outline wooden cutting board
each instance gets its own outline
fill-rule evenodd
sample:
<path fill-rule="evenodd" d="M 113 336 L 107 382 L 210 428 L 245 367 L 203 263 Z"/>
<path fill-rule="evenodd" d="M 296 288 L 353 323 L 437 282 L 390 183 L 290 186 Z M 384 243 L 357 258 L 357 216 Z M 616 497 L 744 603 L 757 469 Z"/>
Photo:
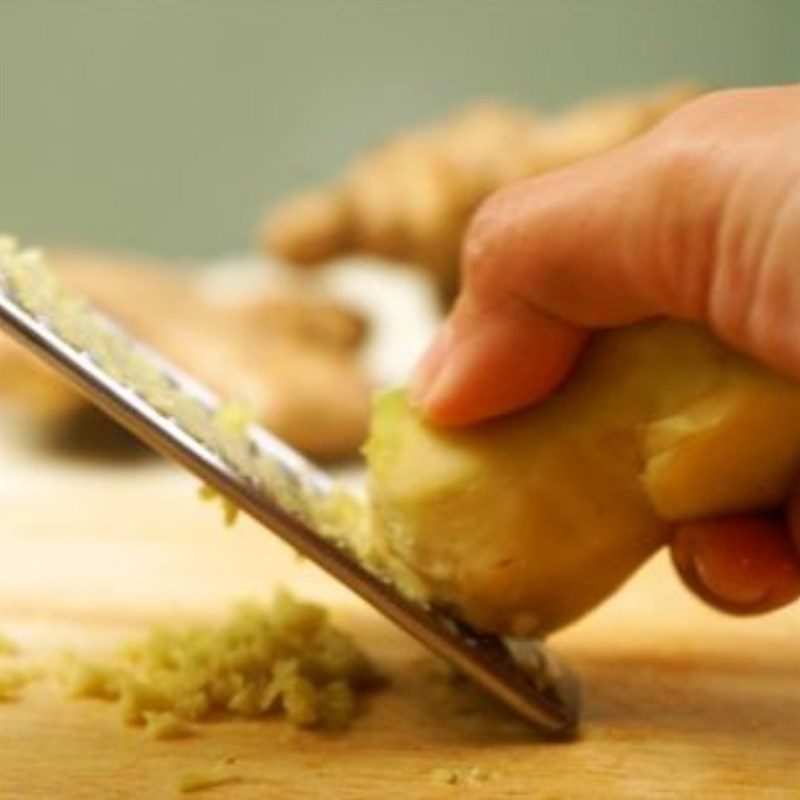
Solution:
<path fill-rule="evenodd" d="M 0 794 L 3 800 L 159 800 L 177 797 L 180 775 L 230 757 L 242 782 L 204 791 L 201 798 L 277 800 L 437 800 L 443 798 L 554 800 L 796 800 L 800 794 L 800 613 L 797 607 L 759 619 L 733 620 L 706 609 L 680 589 L 663 557 L 653 561 L 604 607 L 553 640 L 553 647 L 576 668 L 585 686 L 585 721 L 577 741 L 563 745 L 536 741 L 524 727 L 501 709 L 479 706 L 471 693 L 452 688 L 430 656 L 346 591 L 246 518 L 231 531 L 222 527 L 218 508 L 197 502 L 194 481 L 161 463 L 108 467 L 33 457 L 2 440 L 0 599 L 3 630 L 22 645 L 28 658 L 46 658 L 65 647 L 87 652 L 102 651 L 131 638 L 158 619 L 218 617 L 235 597 L 268 595 L 281 583 L 302 596 L 324 600 L 391 678 L 390 687 L 373 697 L 350 731 L 336 735 L 290 731 L 280 722 L 214 723 L 191 741 L 154 742 L 119 722 L 114 707 L 98 702 L 65 700 L 47 682 L 30 686 L 18 701 L 2 704 Z M 441 783 L 441 769 L 463 777 L 473 768 L 487 772 L 487 779 Z"/>

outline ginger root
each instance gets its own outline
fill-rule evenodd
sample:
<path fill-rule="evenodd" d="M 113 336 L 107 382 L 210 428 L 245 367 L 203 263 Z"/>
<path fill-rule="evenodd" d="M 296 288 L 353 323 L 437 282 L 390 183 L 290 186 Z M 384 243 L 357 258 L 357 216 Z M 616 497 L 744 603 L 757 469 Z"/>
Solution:
<path fill-rule="evenodd" d="M 422 421 L 398 391 L 379 398 L 374 411 L 372 434 L 366 449 L 369 464 L 372 533 L 381 547 L 420 577 L 431 602 L 451 607 L 479 628 L 517 636 L 542 635 L 565 625 L 598 604 L 666 542 L 672 523 L 708 516 L 781 507 L 800 471 L 800 384 L 775 375 L 717 342 L 703 329 L 688 323 L 654 321 L 597 335 L 567 383 L 548 400 L 528 410 L 462 430 L 435 430 Z"/>
<path fill-rule="evenodd" d="M 335 458 L 354 454 L 366 436 L 369 410 L 368 384 L 356 356 L 366 328 L 360 315 L 334 302 L 279 288 L 255 292 L 246 300 L 223 302 L 189 275 L 134 258 L 111 255 L 53 251 L 47 258 L 61 279 L 186 370 L 224 396 L 240 397 L 252 410 L 255 418 L 305 453 L 318 458 Z M 54 372 L 5 335 L 0 335 L 1 374 L 0 396 L 23 411 L 49 439 L 68 442 L 94 437 L 105 440 L 110 429 L 105 417 Z"/>
<path fill-rule="evenodd" d="M 507 183 L 551 170 L 619 145 L 639 135 L 672 110 L 697 94 L 697 88 L 676 84 L 645 94 L 607 98 L 591 102 L 556 116 L 543 116 L 507 105 L 476 105 L 446 121 L 402 133 L 355 162 L 339 181 L 329 187 L 303 194 L 269 212 L 261 234 L 264 249 L 299 265 L 318 264 L 351 253 L 373 254 L 407 262 L 431 272 L 444 294 L 452 294 L 456 286 L 460 242 L 470 215 L 485 197 Z"/>

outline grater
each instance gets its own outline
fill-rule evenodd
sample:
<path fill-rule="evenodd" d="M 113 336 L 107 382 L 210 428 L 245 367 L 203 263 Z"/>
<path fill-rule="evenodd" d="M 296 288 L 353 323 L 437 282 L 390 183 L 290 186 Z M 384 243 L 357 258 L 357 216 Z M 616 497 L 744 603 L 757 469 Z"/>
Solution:
<path fill-rule="evenodd" d="M 118 326 L 115 322 L 59 283 L 37 250 L 20 250 L 11 238 L 0 239 L 0 323 L 5 331 L 54 368 L 101 409 L 159 453 L 180 464 L 360 596 L 372 606 L 528 722 L 540 736 L 564 736 L 573 732 L 579 719 L 580 695 L 577 681 L 569 669 L 537 640 L 511 640 L 476 631 L 449 611 L 411 599 L 397 589 L 387 577 L 358 558 L 350 547 L 330 535 L 322 508 L 341 491 L 334 479 L 264 428 L 254 424 L 224 427 L 226 405 L 210 390 Z"/>

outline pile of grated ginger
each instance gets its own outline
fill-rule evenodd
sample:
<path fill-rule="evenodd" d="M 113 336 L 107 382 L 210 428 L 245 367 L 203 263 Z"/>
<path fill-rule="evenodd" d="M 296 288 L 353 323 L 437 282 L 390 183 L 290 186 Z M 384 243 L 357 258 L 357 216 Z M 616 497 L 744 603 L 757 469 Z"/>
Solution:
<path fill-rule="evenodd" d="M 67 656 L 58 672 L 70 698 L 97 698 L 116 702 L 123 720 L 130 725 L 143 725 L 147 733 L 158 740 L 191 736 L 194 723 L 222 717 L 257 718 L 282 713 L 293 726 L 335 729 L 347 727 L 357 710 L 357 694 L 380 685 L 380 675 L 353 641 L 330 623 L 327 613 L 320 605 L 297 600 L 286 591 L 278 591 L 269 605 L 248 601 L 235 607 L 227 620 L 218 626 L 204 625 L 154 628 L 144 640 L 125 646 L 113 660 L 94 662 Z"/>

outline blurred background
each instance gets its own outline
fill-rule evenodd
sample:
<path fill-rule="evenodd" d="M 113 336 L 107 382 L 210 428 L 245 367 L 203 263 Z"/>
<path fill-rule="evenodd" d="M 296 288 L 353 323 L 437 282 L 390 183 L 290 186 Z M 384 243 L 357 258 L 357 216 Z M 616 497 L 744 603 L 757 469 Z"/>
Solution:
<path fill-rule="evenodd" d="M 0 5 L 0 211 L 3 227 L 30 241 L 129 249 L 160 255 L 203 258 L 251 249 L 261 209 L 291 190 L 332 178 L 355 154 L 401 127 L 430 120 L 475 98 L 500 97 L 525 105 L 556 109 L 595 94 L 688 78 L 716 86 L 797 81 L 798 4 L 793 0 L 434 0 L 403 2 L 388 0 L 241 0 L 182 2 L 171 0 L 1 0 Z"/>

